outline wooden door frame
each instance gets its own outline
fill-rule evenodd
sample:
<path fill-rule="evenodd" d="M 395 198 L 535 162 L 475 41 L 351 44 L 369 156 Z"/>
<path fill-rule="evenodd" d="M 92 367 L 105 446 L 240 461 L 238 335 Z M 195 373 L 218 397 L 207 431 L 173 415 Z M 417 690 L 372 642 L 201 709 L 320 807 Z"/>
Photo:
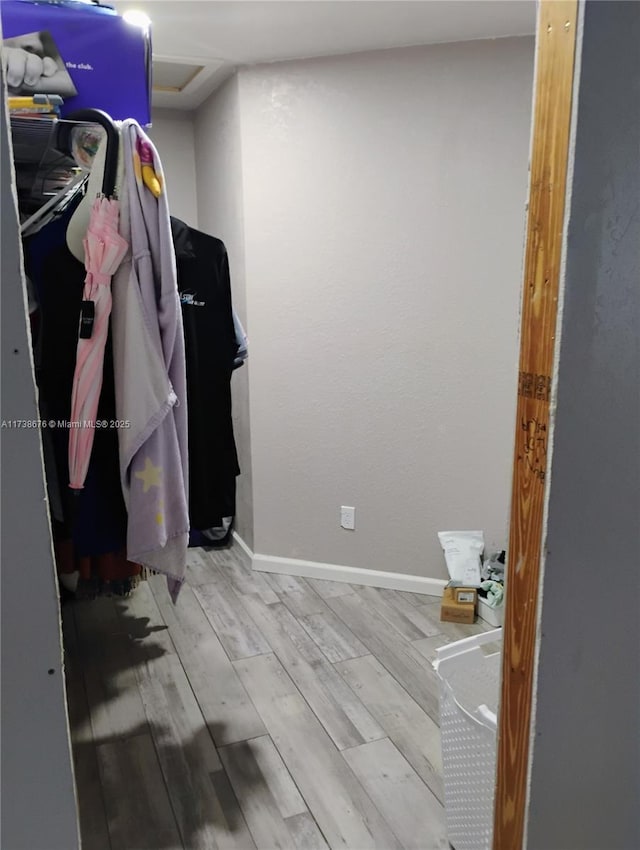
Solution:
<path fill-rule="evenodd" d="M 529 196 L 521 312 L 519 376 L 505 613 L 501 703 L 500 707 L 493 845 L 494 850 L 523 850 L 533 718 L 532 702 L 538 623 L 538 606 L 545 537 L 544 517 L 551 458 L 553 420 L 551 416 L 555 390 L 553 375 L 558 338 L 557 327 L 565 218 L 579 2 L 583 0 L 540 0 L 538 13 Z"/>

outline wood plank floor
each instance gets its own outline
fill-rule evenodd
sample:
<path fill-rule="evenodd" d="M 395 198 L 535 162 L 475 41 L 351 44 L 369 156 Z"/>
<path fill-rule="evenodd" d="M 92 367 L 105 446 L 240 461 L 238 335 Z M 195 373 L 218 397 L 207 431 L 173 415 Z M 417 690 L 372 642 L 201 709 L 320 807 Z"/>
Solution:
<path fill-rule="evenodd" d="M 67 689 L 78 793 L 83 850 L 439 850 L 446 847 L 436 682 L 430 663 L 439 645 L 489 628 L 481 622 L 470 627 L 440 624 L 438 603 L 420 595 L 253 572 L 243 551 L 236 546 L 218 551 L 191 550 L 188 580 L 176 607 L 170 602 L 163 579 L 155 576 L 127 599 L 105 599 L 66 605 L 63 610 Z"/>

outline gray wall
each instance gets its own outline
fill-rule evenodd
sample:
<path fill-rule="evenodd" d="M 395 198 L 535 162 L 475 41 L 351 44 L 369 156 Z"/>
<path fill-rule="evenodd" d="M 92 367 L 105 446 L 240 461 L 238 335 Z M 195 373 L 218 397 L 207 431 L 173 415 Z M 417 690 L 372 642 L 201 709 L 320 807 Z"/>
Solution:
<path fill-rule="evenodd" d="M 198 214 L 199 228 L 223 240 L 228 250 L 234 306 L 250 338 L 250 358 L 248 363 L 234 373 L 232 383 L 234 430 L 242 473 L 238 479 L 236 530 L 250 547 L 254 545 L 253 522 L 253 493 L 249 393 L 249 378 L 253 357 L 251 316 L 248 315 L 245 282 L 245 254 L 243 176 L 240 113 L 238 94 L 238 78 L 234 75 L 197 112 L 195 123 L 196 165 L 198 180 Z"/>
<path fill-rule="evenodd" d="M 241 155 L 243 164 L 247 298 L 251 346 L 250 392 L 256 553 L 439 578 L 447 576 L 436 531 L 453 527 L 485 529 L 489 549 L 506 545 L 517 374 L 517 322 L 521 274 L 533 66 L 533 39 L 515 38 L 413 48 L 252 67 L 240 72 Z M 339 509 L 341 504 L 357 507 L 356 532 L 341 530 Z M 200 196 L 201 217 L 215 200 L 211 191 Z M 215 144 L 205 133 L 197 134 L 197 147 Z"/>
<path fill-rule="evenodd" d="M 41 440 L 38 428 L 3 428 L 0 434 L 1 541 L 0 546 L 1 645 L 1 760 L 2 815 L 0 845 L 4 850 L 75 850 L 79 845 L 64 686 L 59 607 L 45 492 Z M 0 158 L 1 214 L 0 220 L 1 372 L 0 416 L 1 420 L 36 420 L 37 412 L 19 244 L 6 121 L 4 80 L 0 80 Z"/>
<path fill-rule="evenodd" d="M 164 170 L 171 214 L 195 227 L 198 225 L 195 157 L 195 139 L 193 114 L 189 112 L 154 108 L 152 116 L 153 126 L 148 132 L 159 152 Z"/>
<path fill-rule="evenodd" d="M 640 3 L 586 3 L 569 223 L 555 433 L 548 513 L 548 532 L 542 601 L 536 722 L 532 764 L 527 848 L 534 850 L 631 850 L 640 845 Z"/>

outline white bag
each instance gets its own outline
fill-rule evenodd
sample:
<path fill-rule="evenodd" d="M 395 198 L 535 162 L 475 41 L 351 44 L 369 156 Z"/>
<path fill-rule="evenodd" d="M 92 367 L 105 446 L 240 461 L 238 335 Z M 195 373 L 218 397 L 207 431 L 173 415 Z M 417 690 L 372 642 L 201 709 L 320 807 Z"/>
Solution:
<path fill-rule="evenodd" d="M 481 582 L 481 558 L 484 548 L 484 536 L 482 531 L 444 531 L 438 533 L 439 540 L 444 551 L 447 567 L 451 580 L 470 586 L 479 586 Z"/>

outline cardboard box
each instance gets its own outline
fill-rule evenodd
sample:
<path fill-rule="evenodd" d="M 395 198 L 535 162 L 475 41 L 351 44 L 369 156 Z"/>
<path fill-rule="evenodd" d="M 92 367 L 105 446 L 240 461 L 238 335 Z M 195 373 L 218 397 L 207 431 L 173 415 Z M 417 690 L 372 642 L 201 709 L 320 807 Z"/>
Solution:
<path fill-rule="evenodd" d="M 477 605 L 477 591 L 475 588 L 467 587 L 455 587 L 454 585 L 453 589 L 456 604 L 470 604 Z"/>
<path fill-rule="evenodd" d="M 477 591 L 475 588 L 446 586 L 444 589 L 441 607 L 441 621 L 465 624 L 472 624 L 475 620 L 475 614 L 477 599 Z"/>

